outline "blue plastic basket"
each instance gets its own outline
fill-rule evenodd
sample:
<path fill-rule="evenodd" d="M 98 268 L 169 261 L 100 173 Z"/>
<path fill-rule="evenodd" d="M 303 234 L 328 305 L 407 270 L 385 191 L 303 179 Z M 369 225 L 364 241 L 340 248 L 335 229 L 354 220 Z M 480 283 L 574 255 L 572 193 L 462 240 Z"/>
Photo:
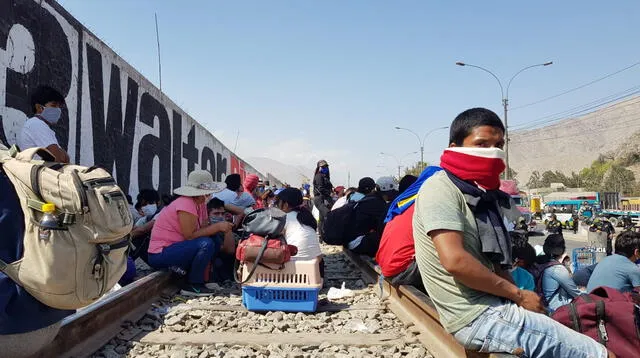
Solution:
<path fill-rule="evenodd" d="M 574 272 L 585 267 L 592 265 L 596 263 L 596 254 L 595 250 L 591 248 L 584 247 L 582 248 L 577 248 L 573 250 L 572 255 L 572 260 L 573 264 Z"/>
<path fill-rule="evenodd" d="M 315 312 L 317 308 L 319 288 L 307 288 L 265 287 L 242 286 L 242 301 L 244 306 L 250 311 L 275 311 L 298 312 Z"/>

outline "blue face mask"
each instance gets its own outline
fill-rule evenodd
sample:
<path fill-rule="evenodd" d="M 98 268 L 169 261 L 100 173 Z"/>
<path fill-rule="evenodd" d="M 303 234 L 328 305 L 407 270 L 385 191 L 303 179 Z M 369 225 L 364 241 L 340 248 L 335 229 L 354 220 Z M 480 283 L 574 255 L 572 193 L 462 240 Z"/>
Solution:
<path fill-rule="evenodd" d="M 323 174 L 329 174 L 329 168 L 327 167 L 321 167 L 320 169 L 320 173 Z"/>
<path fill-rule="evenodd" d="M 211 224 L 214 224 L 225 221 L 225 218 L 222 216 L 211 216 L 209 220 Z"/>
<path fill-rule="evenodd" d="M 44 107 L 43 111 L 39 114 L 39 118 L 40 117 L 52 125 L 57 124 L 61 116 L 62 111 L 60 108 L 52 107 Z"/>

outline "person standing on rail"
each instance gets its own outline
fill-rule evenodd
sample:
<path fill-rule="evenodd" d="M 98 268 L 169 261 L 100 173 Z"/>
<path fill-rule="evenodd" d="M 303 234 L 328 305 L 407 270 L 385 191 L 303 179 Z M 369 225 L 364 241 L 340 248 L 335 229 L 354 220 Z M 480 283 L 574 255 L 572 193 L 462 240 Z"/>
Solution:
<path fill-rule="evenodd" d="M 31 105 L 34 112 L 34 116 L 26 121 L 17 138 L 17 144 L 20 150 L 24 150 L 35 147 L 39 147 L 47 149 L 54 157 L 56 162 L 65 163 L 69 163 L 70 159 L 66 151 L 60 147 L 55 133 L 52 128 L 59 122 L 65 102 L 63 95 L 58 91 L 48 86 L 41 86 L 36 89 L 31 97 Z"/>
<path fill-rule="evenodd" d="M 441 157 L 442 170 L 425 180 L 416 198 L 413 225 L 417 262 L 424 285 L 438 312 L 442 325 L 466 349 L 483 352 L 499 352 L 531 357 L 607 357 L 607 349 L 594 340 L 571 329 L 546 316 L 541 299 L 535 292 L 518 289 L 508 271 L 512 264 L 511 244 L 504 224 L 506 219 L 515 220 L 520 214 L 509 196 L 499 191 L 501 173 L 505 170 L 504 135 L 505 129 L 499 117 L 492 111 L 482 108 L 473 108 L 459 114 L 450 125 L 450 144 Z"/>
<path fill-rule="evenodd" d="M 330 176 L 329 165 L 326 160 L 319 160 L 314 174 L 313 185 L 313 191 L 314 195 L 313 202 L 319 213 L 319 220 L 318 231 L 320 238 L 321 243 L 322 241 L 324 220 L 327 214 L 330 210 L 333 204 L 332 194 L 333 190 L 333 186 L 330 180 Z"/>

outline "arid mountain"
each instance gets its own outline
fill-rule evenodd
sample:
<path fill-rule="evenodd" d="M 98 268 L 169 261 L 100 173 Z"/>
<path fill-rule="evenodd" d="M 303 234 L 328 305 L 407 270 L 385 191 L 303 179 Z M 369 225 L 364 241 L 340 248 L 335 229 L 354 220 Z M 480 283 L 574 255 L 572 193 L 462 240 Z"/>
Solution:
<path fill-rule="evenodd" d="M 518 174 L 517 179 L 522 183 L 526 183 L 534 169 L 542 172 L 549 170 L 558 170 L 566 174 L 576 171 L 588 166 L 601 155 L 608 155 L 618 159 L 630 153 L 638 153 L 633 148 L 640 147 L 640 135 L 634 135 L 640 128 L 640 95 L 579 117 L 567 119 L 544 127 L 523 131 L 514 131 L 510 133 L 510 163 L 512 167 Z"/>

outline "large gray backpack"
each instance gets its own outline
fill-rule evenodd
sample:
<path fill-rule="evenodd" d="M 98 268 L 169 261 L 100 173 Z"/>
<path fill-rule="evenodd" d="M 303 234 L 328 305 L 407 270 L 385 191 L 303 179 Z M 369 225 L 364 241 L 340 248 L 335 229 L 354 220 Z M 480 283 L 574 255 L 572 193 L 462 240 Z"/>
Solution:
<path fill-rule="evenodd" d="M 44 304 L 59 309 L 76 309 L 94 302 L 115 285 L 126 270 L 129 236 L 133 223 L 125 195 L 108 172 L 98 167 L 87 167 L 53 162 L 53 156 L 43 148 L 31 148 L 19 153 L 15 147 L 8 149 L 0 145 L 0 163 L 4 172 L 15 187 L 24 214 L 25 224 L 23 257 L 13 263 L 6 263 L 0 260 L 0 270 Z M 41 227 L 44 203 L 54 204 L 57 225 L 54 229 Z M 34 160 L 34 155 L 39 155 L 43 160 Z"/>

